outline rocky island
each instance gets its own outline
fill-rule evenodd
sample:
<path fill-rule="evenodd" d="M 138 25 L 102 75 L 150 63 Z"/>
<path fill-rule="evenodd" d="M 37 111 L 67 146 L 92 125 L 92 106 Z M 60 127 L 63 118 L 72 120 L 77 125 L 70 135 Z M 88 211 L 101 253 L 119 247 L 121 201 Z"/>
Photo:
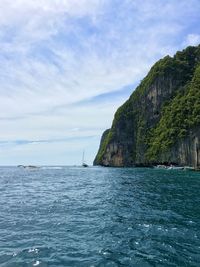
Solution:
<path fill-rule="evenodd" d="M 191 46 L 182 51 L 177 52 L 173 57 L 167 56 L 157 62 L 151 69 L 147 75 L 125 103 L 118 109 L 114 117 L 111 129 L 106 130 L 102 136 L 99 150 L 94 161 L 94 165 L 119 167 L 140 166 L 150 166 L 160 164 L 173 164 L 181 166 L 190 166 L 198 169 L 200 165 L 200 45 L 195 47 Z"/>

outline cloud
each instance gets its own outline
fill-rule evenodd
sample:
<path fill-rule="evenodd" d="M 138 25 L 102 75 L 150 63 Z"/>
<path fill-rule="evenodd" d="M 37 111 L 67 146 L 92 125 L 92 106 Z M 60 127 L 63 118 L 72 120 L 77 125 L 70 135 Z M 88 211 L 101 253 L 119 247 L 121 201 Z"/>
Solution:
<path fill-rule="evenodd" d="M 35 145 L 45 143 L 58 143 L 69 142 L 73 140 L 82 139 L 89 139 L 95 137 L 93 136 L 85 136 L 81 137 L 76 137 L 62 138 L 50 139 L 44 140 L 46 139 L 40 140 L 8 140 L 0 141 L 0 146 L 13 145 L 24 145 L 33 144 Z"/>
<path fill-rule="evenodd" d="M 0 4 L 0 8 L 4 11 L 1 16 L 1 21 L 0 19 L 1 24 L 11 24 L 14 22 L 20 22 L 26 19 L 30 18 L 29 16 L 31 15 L 31 18 L 36 17 L 41 14 L 45 15 L 49 17 L 54 15 L 67 14 L 71 16 L 76 16 L 78 17 L 86 15 L 91 15 L 95 14 L 98 10 L 100 6 L 102 1 L 96 0 L 56 0 L 52 1 L 42 0 L 28 0 L 30 1 L 22 0 L 18 0 L 14 1 L 10 0 L 2 0 Z"/>
<path fill-rule="evenodd" d="M 172 55 L 176 50 L 181 49 L 187 44 L 197 44 L 200 32 L 198 27 L 200 2 L 196 0 L 170 1 L 152 0 L 136 1 L 128 0 L 56 0 L 52 1 L 44 0 L 15 0 L 1 0 L 0 5 L 1 12 L 0 21 L 0 129 L 0 140 L 49 140 L 59 138 L 90 136 L 100 137 L 102 130 L 110 126 L 114 112 L 129 95 L 136 85 L 146 74 L 151 65 L 160 58 L 168 54 Z M 54 144 L 46 145 L 46 151 Z M 80 130 L 74 131 L 70 130 L 75 128 Z M 71 140 L 75 147 L 75 141 Z M 94 150 L 91 159 L 95 155 Z"/>
<path fill-rule="evenodd" d="M 200 34 L 188 34 L 186 38 L 186 42 L 185 40 L 184 43 L 186 46 L 192 45 L 190 46 L 195 46 L 200 44 Z"/>

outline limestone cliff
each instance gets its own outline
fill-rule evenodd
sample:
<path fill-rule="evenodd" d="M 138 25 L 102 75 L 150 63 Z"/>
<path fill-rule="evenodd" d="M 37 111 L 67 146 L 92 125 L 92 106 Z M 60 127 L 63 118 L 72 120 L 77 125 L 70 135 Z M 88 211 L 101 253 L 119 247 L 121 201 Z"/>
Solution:
<path fill-rule="evenodd" d="M 111 129 L 106 131 L 103 135 L 98 153 L 94 161 L 94 165 L 113 166 L 148 166 L 153 164 L 166 163 L 172 163 L 180 165 L 184 165 L 195 166 L 199 165 L 200 129 L 200 46 L 195 47 L 189 47 L 181 52 L 177 52 L 174 57 L 166 57 L 160 60 L 153 66 L 148 74 L 126 102 L 116 112 Z"/>

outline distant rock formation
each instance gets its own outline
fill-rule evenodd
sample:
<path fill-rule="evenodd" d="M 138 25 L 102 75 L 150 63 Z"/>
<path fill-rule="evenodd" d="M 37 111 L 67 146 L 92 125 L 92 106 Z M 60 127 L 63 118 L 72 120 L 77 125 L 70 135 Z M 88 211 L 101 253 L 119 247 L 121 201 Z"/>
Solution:
<path fill-rule="evenodd" d="M 191 46 L 180 52 L 177 52 L 174 57 L 167 56 L 160 60 L 153 66 L 148 74 L 126 102 L 117 110 L 112 125 L 111 129 L 105 131 L 102 137 L 99 150 L 94 161 L 94 165 L 111 166 L 121 167 L 124 166 L 148 166 L 156 164 L 165 164 L 188 165 L 196 168 L 200 166 L 200 45 L 196 47 Z"/>

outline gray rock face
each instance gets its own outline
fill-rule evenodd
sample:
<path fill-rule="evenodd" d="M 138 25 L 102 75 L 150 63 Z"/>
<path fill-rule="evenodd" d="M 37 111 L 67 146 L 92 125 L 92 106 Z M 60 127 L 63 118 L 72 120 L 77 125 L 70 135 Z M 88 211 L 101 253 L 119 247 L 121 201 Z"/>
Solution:
<path fill-rule="evenodd" d="M 200 127 L 197 128 L 192 130 L 191 130 L 188 135 L 184 138 L 179 140 L 171 149 L 168 154 L 163 154 L 161 157 L 161 161 L 166 161 L 166 159 L 171 162 L 175 163 L 181 166 L 191 166 L 195 168 L 199 168 L 200 166 Z"/>

